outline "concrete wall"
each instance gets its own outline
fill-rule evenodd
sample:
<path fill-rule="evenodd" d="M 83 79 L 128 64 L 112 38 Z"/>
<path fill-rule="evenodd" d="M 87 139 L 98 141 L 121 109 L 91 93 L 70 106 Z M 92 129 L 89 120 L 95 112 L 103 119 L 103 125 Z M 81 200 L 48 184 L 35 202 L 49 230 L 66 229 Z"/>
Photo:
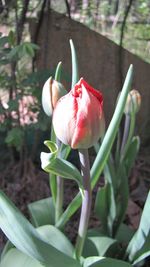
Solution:
<path fill-rule="evenodd" d="M 103 36 L 89 29 L 85 26 L 68 18 L 63 15 L 51 12 L 48 17 L 45 13 L 45 15 L 39 31 L 38 43 L 41 49 L 40 50 L 37 57 L 37 64 L 39 69 L 49 68 L 50 70 L 54 70 L 59 61 L 63 61 L 63 79 L 68 89 L 70 89 L 71 69 L 71 56 L 70 52 L 69 39 L 72 38 L 76 48 L 78 59 L 80 76 L 85 78 L 92 86 L 102 91 L 104 96 L 104 106 L 107 125 L 112 116 L 114 109 L 116 100 L 118 93 L 121 88 L 119 60 L 119 47 L 114 43 Z M 138 134 L 142 137 L 142 141 L 146 140 L 149 137 L 150 131 L 150 65 L 124 49 L 122 49 L 122 54 L 123 58 L 122 65 L 123 76 L 124 78 L 131 62 L 134 66 L 134 77 L 132 86 L 140 92 L 142 97 L 142 106 L 137 119 L 137 128 Z M 30 25 L 30 29 L 33 37 L 36 25 L 34 21 Z"/>

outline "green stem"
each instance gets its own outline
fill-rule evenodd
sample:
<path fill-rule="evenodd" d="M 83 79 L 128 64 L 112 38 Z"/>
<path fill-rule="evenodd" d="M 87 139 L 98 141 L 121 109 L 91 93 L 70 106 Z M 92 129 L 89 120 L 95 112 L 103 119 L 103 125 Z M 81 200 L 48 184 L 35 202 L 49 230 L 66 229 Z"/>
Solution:
<path fill-rule="evenodd" d="M 90 215 L 92 198 L 91 188 L 90 175 L 90 168 L 88 150 L 86 149 L 81 149 L 83 150 L 79 150 L 79 156 L 81 165 L 81 169 L 83 177 L 83 187 L 84 191 L 83 194 L 83 198 L 81 212 L 79 226 L 78 231 L 78 235 L 76 245 L 76 256 L 78 260 L 81 257 L 85 240 L 86 234 L 87 232 Z"/>
<path fill-rule="evenodd" d="M 63 210 L 63 204 L 64 188 L 64 182 L 62 177 L 58 176 L 57 177 L 56 181 L 57 183 L 57 193 L 56 197 L 55 212 L 55 222 L 56 224 L 62 214 Z M 60 149 L 61 145 L 60 139 L 59 141 L 56 136 L 56 142 L 59 149 Z"/>
<path fill-rule="evenodd" d="M 50 190 L 51 192 L 54 205 L 56 205 L 57 188 L 57 186 L 56 175 L 51 173 L 49 173 L 49 180 Z M 56 137 L 53 127 L 52 123 L 51 125 L 51 129 L 50 140 L 55 143 L 56 143 Z"/>
<path fill-rule="evenodd" d="M 55 209 L 56 207 L 55 214 L 55 221 L 56 223 L 62 214 L 63 210 L 63 204 L 64 188 L 64 182 L 62 177 L 58 176 L 57 177 L 57 193 L 56 202 Z"/>

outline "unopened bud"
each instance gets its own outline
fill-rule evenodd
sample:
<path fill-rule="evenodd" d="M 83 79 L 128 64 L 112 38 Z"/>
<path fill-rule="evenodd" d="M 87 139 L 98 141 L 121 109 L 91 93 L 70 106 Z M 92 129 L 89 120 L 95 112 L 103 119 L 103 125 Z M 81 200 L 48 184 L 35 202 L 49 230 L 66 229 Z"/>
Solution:
<path fill-rule="evenodd" d="M 94 145 L 99 139 L 103 135 L 105 126 L 103 110 L 103 98 L 102 94 L 91 86 L 82 78 L 81 78 L 79 82 L 71 89 L 71 91 L 59 100 L 54 111 L 53 118 L 53 124 L 55 133 L 59 140 L 65 144 L 70 146 L 74 149 L 86 149 Z"/>
<path fill-rule="evenodd" d="M 52 77 L 50 77 L 45 83 L 43 87 L 42 96 L 42 106 L 44 110 L 45 113 L 49 116 L 51 116 L 58 100 L 67 93 L 67 92 L 64 87 L 60 82 L 56 82 L 58 81 L 52 79 Z"/>
<path fill-rule="evenodd" d="M 136 90 L 131 90 L 129 94 L 128 93 L 127 101 L 125 107 L 124 113 L 126 114 L 130 114 L 129 115 L 134 112 L 135 113 L 137 113 L 139 111 L 141 104 L 141 97 L 140 93 Z"/>

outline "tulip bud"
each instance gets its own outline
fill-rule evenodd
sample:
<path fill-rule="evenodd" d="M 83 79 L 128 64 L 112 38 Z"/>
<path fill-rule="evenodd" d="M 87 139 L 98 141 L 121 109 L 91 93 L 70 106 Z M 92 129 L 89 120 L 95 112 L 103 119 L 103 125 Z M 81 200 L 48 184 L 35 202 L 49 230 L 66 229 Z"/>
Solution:
<path fill-rule="evenodd" d="M 104 127 L 103 104 L 103 98 L 101 93 L 93 88 L 85 81 L 81 78 L 80 80 L 72 89 L 68 94 L 64 96 L 58 101 L 53 114 L 53 124 L 55 133 L 59 140 L 75 149 L 88 148 L 95 144 L 102 135 L 104 131 Z"/>
<path fill-rule="evenodd" d="M 50 77 L 45 83 L 43 87 L 42 96 L 42 105 L 45 113 L 49 116 L 51 116 L 58 100 L 60 100 L 58 99 L 67 93 L 67 92 L 62 84 L 58 82 L 57 81 L 52 79 L 52 77 Z"/>
<path fill-rule="evenodd" d="M 137 113 L 139 111 L 141 104 L 141 97 L 140 93 L 136 90 L 131 90 L 129 94 L 128 93 L 127 101 L 125 107 L 124 113 L 130 115 L 132 112 Z"/>

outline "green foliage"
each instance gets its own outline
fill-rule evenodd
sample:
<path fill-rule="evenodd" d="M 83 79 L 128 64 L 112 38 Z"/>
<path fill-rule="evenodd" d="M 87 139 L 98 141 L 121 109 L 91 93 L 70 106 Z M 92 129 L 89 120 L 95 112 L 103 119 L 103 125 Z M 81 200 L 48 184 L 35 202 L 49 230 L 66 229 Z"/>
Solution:
<path fill-rule="evenodd" d="M 19 44 L 17 44 L 16 39 L 16 34 L 11 30 L 7 36 L 0 36 L 0 69 L 1 73 L 0 82 L 0 96 L 2 104 L 1 106 L 0 113 L 2 117 L 0 128 L 0 132 L 5 132 L 5 141 L 8 146 L 16 149 L 20 153 L 27 141 L 27 133 L 29 129 L 40 129 L 41 131 L 45 131 L 47 127 L 47 119 L 44 118 L 41 109 L 40 98 L 41 100 L 41 90 L 39 90 L 40 84 L 42 80 L 42 74 L 45 79 L 46 73 L 40 74 L 36 72 L 32 73 L 31 64 L 36 52 L 39 48 L 37 45 L 30 42 L 23 41 Z"/>
<path fill-rule="evenodd" d="M 43 152 L 41 154 L 41 166 L 46 172 L 61 176 L 67 179 L 73 179 L 80 185 L 78 186 L 82 188 L 82 177 L 80 173 L 76 167 L 74 165 L 67 161 L 58 157 L 58 152 L 59 152 L 57 147 L 54 142 L 49 141 L 45 141 L 45 145 L 50 149 L 51 153 L 47 153 Z"/>
<path fill-rule="evenodd" d="M 5 140 L 6 144 L 11 147 L 12 146 L 16 147 L 17 151 L 20 151 L 20 149 L 22 145 L 24 134 L 23 129 L 19 128 L 20 127 L 16 127 L 14 128 L 13 128 L 8 132 L 6 137 Z"/>
<path fill-rule="evenodd" d="M 65 252 L 60 251 L 59 240 L 55 243 L 58 248 L 50 244 L 56 241 L 52 240 L 47 241 L 47 234 L 44 239 L 45 233 L 40 234 L 19 211 L 5 195 L 1 191 L 0 196 L 0 223 L 1 227 L 6 234 L 9 239 L 18 249 L 30 257 L 34 259 L 43 265 L 51 267 L 57 267 L 61 265 L 63 267 L 78 267 L 81 265 L 71 257 L 67 256 Z M 64 250 L 65 248 L 63 245 L 62 249 Z M 2 262 L 5 261 L 5 257 Z M 7 258 L 7 253 L 6 256 Z"/>
<path fill-rule="evenodd" d="M 54 225 L 55 221 L 55 209 L 54 204 L 52 198 L 48 198 L 40 200 L 39 200 L 35 202 L 29 204 L 28 207 L 31 217 L 33 225 L 36 227 L 37 227 L 50 224 L 50 225 Z"/>
<path fill-rule="evenodd" d="M 149 218 L 150 210 L 150 204 L 149 206 L 150 200 L 150 192 L 149 192 L 143 211 L 141 219 L 138 230 L 136 232 L 132 238 L 127 248 L 127 253 L 130 260 L 131 261 L 135 264 L 136 264 L 140 261 L 146 257 L 148 257 L 150 254 L 150 216 Z"/>

